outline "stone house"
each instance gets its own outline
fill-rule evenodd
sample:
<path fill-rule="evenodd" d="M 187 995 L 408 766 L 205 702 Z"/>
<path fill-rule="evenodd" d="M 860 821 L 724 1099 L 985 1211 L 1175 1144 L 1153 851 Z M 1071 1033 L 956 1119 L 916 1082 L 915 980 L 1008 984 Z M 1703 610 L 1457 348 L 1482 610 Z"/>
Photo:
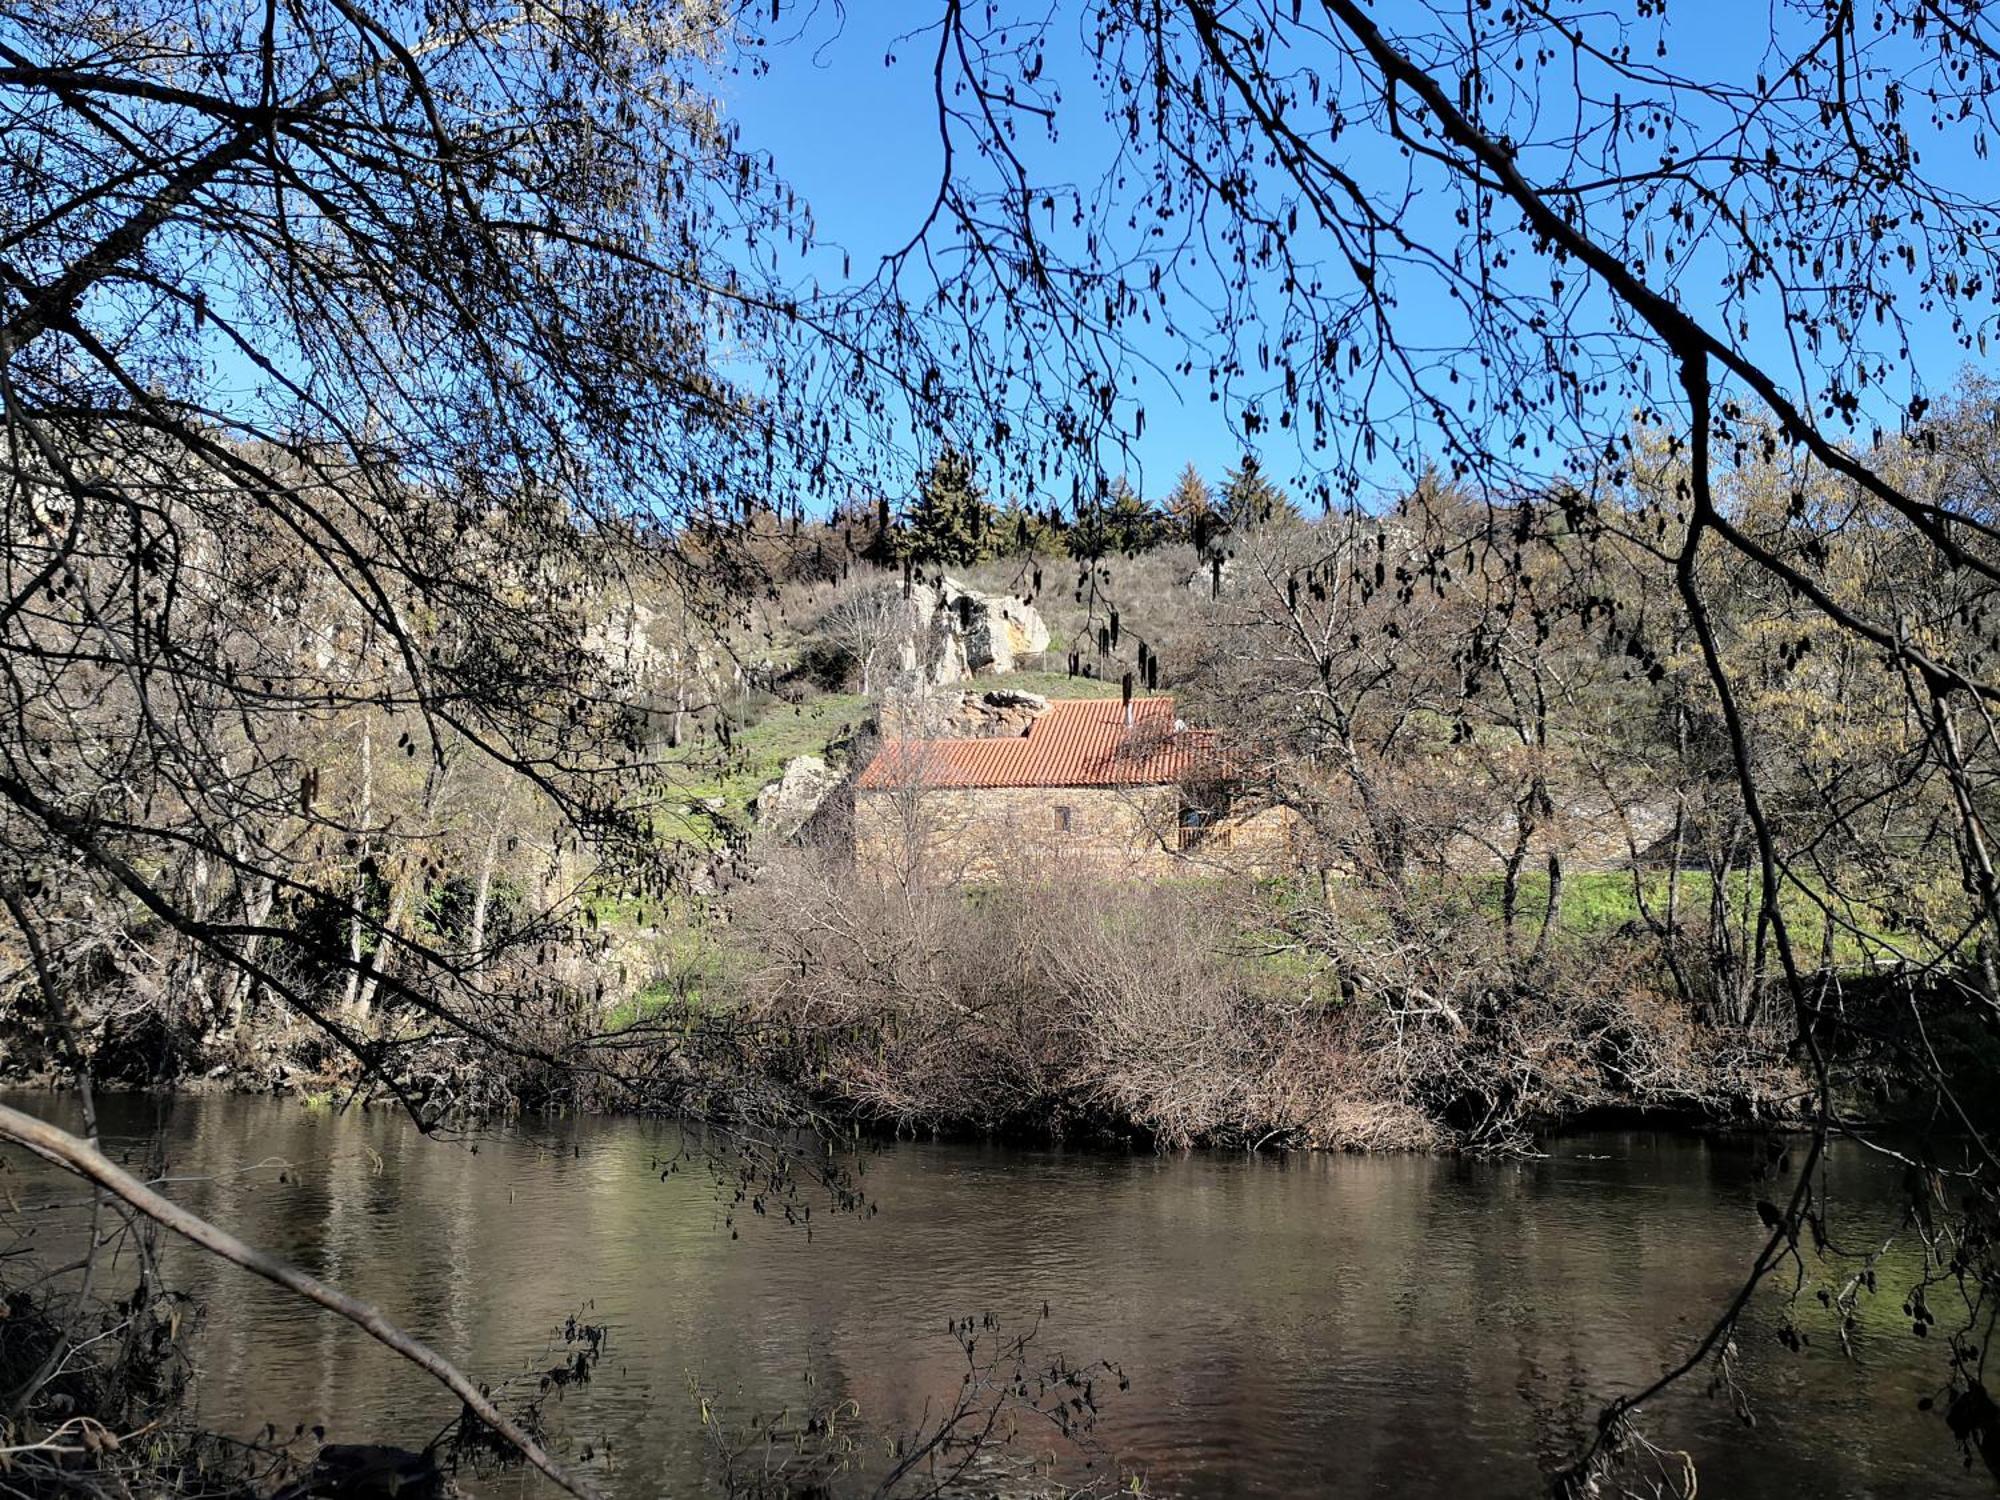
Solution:
<path fill-rule="evenodd" d="M 988 880 L 1057 865 L 1069 870 L 1083 863 L 1109 876 L 1146 879 L 1224 871 L 1255 873 L 1289 866 L 1293 814 L 1251 795 L 1219 734 L 1180 724 L 1170 696 L 1132 699 L 1029 699 L 1025 710 L 990 714 L 977 735 L 887 739 L 854 781 L 854 847 L 857 867 L 883 874 L 927 873 L 934 878 Z"/>

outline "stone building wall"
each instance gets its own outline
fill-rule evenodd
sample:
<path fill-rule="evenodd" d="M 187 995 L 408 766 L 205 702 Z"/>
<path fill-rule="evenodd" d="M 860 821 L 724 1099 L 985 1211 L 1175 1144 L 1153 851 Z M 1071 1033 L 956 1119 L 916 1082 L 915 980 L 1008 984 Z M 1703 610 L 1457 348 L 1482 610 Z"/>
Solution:
<path fill-rule="evenodd" d="M 855 858 L 859 868 L 885 874 L 926 873 L 934 878 L 982 881 L 1032 873 L 1037 866 L 1055 864 L 1071 870 L 1081 863 L 1118 878 L 1155 879 L 1211 872 L 1266 873 L 1290 867 L 1292 815 L 1283 808 L 1254 808 L 1231 814 L 1197 833 L 1179 826 L 1181 797 L 1174 785 L 1120 788 L 1089 787 L 869 790 L 857 792 L 854 815 Z"/>

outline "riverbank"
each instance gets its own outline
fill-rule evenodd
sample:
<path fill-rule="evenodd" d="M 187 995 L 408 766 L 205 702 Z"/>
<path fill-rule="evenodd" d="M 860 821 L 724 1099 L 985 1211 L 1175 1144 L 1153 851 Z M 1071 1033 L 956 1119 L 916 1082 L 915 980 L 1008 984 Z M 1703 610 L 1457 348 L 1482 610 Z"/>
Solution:
<path fill-rule="evenodd" d="M 1753 1123 L 1794 1118 L 1807 1091 L 1778 1028 L 1754 1021 L 1720 1024 L 1678 996 L 1654 935 L 1620 930 L 1519 938 L 1473 904 L 1385 914 L 1370 892 L 1344 889 L 1306 901 L 1267 886 L 1219 883 L 1105 886 L 1076 875 L 967 891 L 853 881 L 826 864 L 804 859 L 770 869 L 740 904 L 732 928 L 731 1013 L 765 1037 L 758 1064 L 839 1116 L 902 1132 L 1051 1140 L 1111 1134 L 1166 1146 L 1282 1146 L 1339 1150 L 1518 1150 L 1542 1132 L 1603 1109 Z"/>
<path fill-rule="evenodd" d="M 1694 932 L 1671 936 L 1583 905 L 1575 921 L 1507 925 L 1476 882 L 1410 888 L 1428 904 L 1390 911 L 1380 893 L 1353 886 L 1304 893 L 1276 882 L 1107 885 L 1072 875 L 981 888 L 879 885 L 804 851 L 771 866 L 702 922 L 608 903 L 508 999 L 514 1045 L 495 1047 L 433 1024 L 409 1001 L 333 1014 L 354 1048 L 283 1006 L 253 1000 L 233 1027 L 104 988 L 85 993 L 77 1035 L 100 1087 L 384 1100 L 430 1123 L 525 1114 L 656 1114 L 897 1137 L 1112 1142 L 1162 1148 L 1519 1152 L 1583 1120 L 1783 1127 L 1806 1114 L 1811 1087 L 1789 1002 L 1768 982 L 1744 1004 Z M 1911 1003 L 1907 977 L 1853 968 L 1811 980 L 1843 1027 L 1830 1059 L 1843 1118 L 1891 1118 L 1916 1105 L 1888 1041 Z M 59 1082 L 68 1054 L 18 1010 L 4 1039 L 5 1078 Z M 1928 1040 L 1950 1066 L 2000 1065 L 1988 1030 L 1970 1018 L 1933 1027 Z"/>
<path fill-rule="evenodd" d="M 608 1024 L 577 1024 L 538 1055 L 493 1055 L 451 1036 L 403 1044 L 370 1076 L 360 1058 L 329 1048 L 322 1033 L 281 1019 L 235 1034 L 168 1036 L 156 1018 L 93 1037 L 92 1078 L 101 1092 L 281 1095 L 335 1108 L 355 1101 L 389 1104 L 432 1124 L 522 1115 L 660 1114 L 878 1137 L 1268 1150 L 1519 1153 L 1581 1121 L 1772 1128 L 1801 1119 L 1808 1088 L 1775 1029 L 1710 1026 L 1648 980 L 1636 947 L 1622 972 L 1606 964 L 1496 975 L 1467 1003 L 1419 1007 L 1373 996 L 1322 999 L 1263 960 L 1196 933 L 1137 941 L 1092 922 L 1059 943 L 998 941 L 1022 915 L 997 897 L 983 908 L 983 929 L 935 952 L 925 972 L 797 966 L 777 941 L 724 988 L 655 993 Z M 70 1075 L 45 1052 L 38 1067 L 13 1067 L 8 1081 L 61 1089 Z"/>

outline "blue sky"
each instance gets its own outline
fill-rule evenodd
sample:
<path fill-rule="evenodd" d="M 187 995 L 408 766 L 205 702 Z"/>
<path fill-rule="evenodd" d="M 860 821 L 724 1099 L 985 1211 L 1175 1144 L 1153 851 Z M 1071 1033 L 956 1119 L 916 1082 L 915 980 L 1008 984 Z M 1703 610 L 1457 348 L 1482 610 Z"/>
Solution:
<path fill-rule="evenodd" d="M 760 76 L 745 71 L 723 80 L 720 92 L 727 114 L 742 127 L 745 144 L 772 153 L 782 174 L 811 204 L 821 239 L 852 254 L 855 275 L 907 241 L 933 203 L 942 163 L 931 70 L 936 33 L 898 42 L 912 27 L 933 23 L 941 7 L 918 0 L 861 0 L 840 17 L 824 7 L 799 25 L 796 39 L 760 52 L 769 70 Z M 1199 388 L 1188 399 L 1169 381 L 1142 374 L 1139 395 L 1148 412 L 1147 431 L 1134 442 L 1146 494 L 1160 496 L 1190 461 L 1215 483 L 1244 453 Z M 1084 93 L 1063 125 L 1064 141 L 1096 160 L 1110 141 L 1095 102 Z"/>
<path fill-rule="evenodd" d="M 942 164 L 930 70 L 936 34 L 898 40 L 899 34 L 934 21 L 939 8 L 921 0 L 859 0 L 841 14 L 825 7 L 783 24 L 800 28 L 796 38 L 763 52 L 769 72 L 738 71 L 721 82 L 724 107 L 751 146 L 772 153 L 780 171 L 813 207 L 821 238 L 851 253 L 856 273 L 908 238 L 929 207 Z M 1198 375 L 1182 389 L 1172 380 L 1146 374 L 1136 393 L 1147 409 L 1146 432 L 1134 442 L 1142 490 L 1157 497 L 1190 460 L 1214 481 L 1242 452 Z M 1742 78 L 1761 64 L 1744 42 L 1742 6 L 1717 0 L 1676 5 L 1668 23 L 1676 67 Z M 1101 163 L 1109 136 L 1079 48 L 1073 59 L 1054 58 L 1050 68 L 1069 85 L 1062 152 L 1075 152 L 1079 174 Z M 1918 324 L 1914 360 L 1932 394 L 1949 384 L 1968 357 L 1937 329 Z M 1408 340 L 1449 342 L 1455 310 L 1404 305 L 1401 331 Z M 1283 477 L 1300 464 L 1297 447 L 1274 447 L 1265 452 L 1266 466 Z M 1949 160 L 1958 143 L 1941 138 L 1922 140 L 1929 164 Z M 1781 352 L 1775 336 L 1757 332 L 1751 345 L 1767 357 Z M 1892 387 L 1875 419 L 1891 425 L 1899 398 Z M 1064 7 L 1055 32 L 1074 36 L 1075 24 Z M 1701 279 L 1684 274 L 1680 281 L 1700 297 Z M 1547 275 L 1540 263 L 1527 257 L 1532 276 Z"/>

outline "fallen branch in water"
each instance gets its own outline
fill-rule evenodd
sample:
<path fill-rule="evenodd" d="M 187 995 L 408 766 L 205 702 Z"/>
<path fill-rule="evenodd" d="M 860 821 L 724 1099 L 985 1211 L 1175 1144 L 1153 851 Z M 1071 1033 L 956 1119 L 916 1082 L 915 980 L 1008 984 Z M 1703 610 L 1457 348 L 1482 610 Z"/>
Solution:
<path fill-rule="evenodd" d="M 103 1188 L 155 1222 L 231 1262 L 342 1316 L 446 1386 L 477 1416 L 516 1448 L 527 1461 L 579 1500 L 597 1500 L 595 1489 L 552 1459 L 535 1440 L 501 1412 L 466 1376 L 433 1350 L 392 1324 L 375 1308 L 254 1247 L 158 1194 L 102 1155 L 89 1142 L 13 1108 L 0 1105 L 0 1139 L 12 1141 L 48 1161 Z"/>

